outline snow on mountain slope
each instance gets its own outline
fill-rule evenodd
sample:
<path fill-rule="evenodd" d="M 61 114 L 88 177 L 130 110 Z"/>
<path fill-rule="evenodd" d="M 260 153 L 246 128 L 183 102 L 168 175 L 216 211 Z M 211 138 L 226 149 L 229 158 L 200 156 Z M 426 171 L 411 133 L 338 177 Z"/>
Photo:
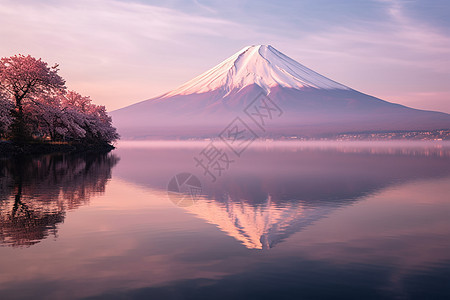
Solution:
<path fill-rule="evenodd" d="M 239 90 L 249 85 L 258 84 L 267 94 L 271 87 L 278 86 L 296 89 L 308 88 L 309 87 L 320 89 L 341 89 L 348 90 L 349 88 L 325 77 L 304 66 L 273 48 L 269 45 L 256 45 L 246 47 L 215 67 L 193 79 L 171 92 L 165 95 L 164 98 L 176 95 L 183 95 L 203 93 L 218 89 L 224 92 L 222 96 L 225 96 L 233 90 L 237 89 Z"/>

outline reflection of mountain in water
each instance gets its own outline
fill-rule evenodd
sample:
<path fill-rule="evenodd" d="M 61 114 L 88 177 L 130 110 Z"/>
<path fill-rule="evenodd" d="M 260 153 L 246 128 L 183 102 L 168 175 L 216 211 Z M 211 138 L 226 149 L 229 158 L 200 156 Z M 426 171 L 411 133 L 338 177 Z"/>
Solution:
<path fill-rule="evenodd" d="M 15 246 L 22 246 L 33 245 L 48 236 L 49 232 L 56 235 L 58 224 L 64 221 L 66 211 L 76 208 L 89 202 L 91 196 L 104 192 L 106 183 L 111 176 L 111 168 L 119 161 L 116 156 L 109 154 L 71 155 L 64 154 L 35 157 L 24 157 L 7 160 L 0 160 L 0 243 Z"/>
<path fill-rule="evenodd" d="M 184 208 L 189 212 L 194 214 L 212 224 L 216 225 L 219 229 L 240 242 L 246 247 L 250 249 L 267 249 L 273 247 L 292 234 L 301 230 L 314 222 L 324 217 L 336 208 L 330 205 L 314 208 L 304 206 L 302 202 L 296 201 L 282 205 L 273 202 L 269 196 L 267 200 L 259 205 L 253 206 L 245 202 L 236 202 L 230 199 L 224 202 L 220 202 L 212 200 L 198 200 L 194 205 Z"/>
<path fill-rule="evenodd" d="M 200 150 L 169 148 L 127 149 L 120 150 L 119 154 L 123 158 L 116 170 L 117 175 L 127 180 L 154 188 L 164 189 L 169 179 L 181 170 L 193 173 L 202 181 L 204 196 L 196 201 L 195 205 L 183 208 L 189 212 L 210 223 L 251 249 L 265 249 L 273 247 L 294 233 L 302 230 L 318 220 L 327 216 L 337 209 L 351 205 L 365 196 L 379 191 L 395 184 L 404 183 L 418 179 L 443 177 L 450 174 L 450 161 L 448 149 L 412 148 L 383 149 L 383 147 L 374 148 L 322 149 L 304 147 L 248 149 L 243 158 L 215 183 L 211 183 L 199 170 L 192 166 L 192 156 Z M 142 160 L 152 167 L 149 171 L 141 168 Z"/>

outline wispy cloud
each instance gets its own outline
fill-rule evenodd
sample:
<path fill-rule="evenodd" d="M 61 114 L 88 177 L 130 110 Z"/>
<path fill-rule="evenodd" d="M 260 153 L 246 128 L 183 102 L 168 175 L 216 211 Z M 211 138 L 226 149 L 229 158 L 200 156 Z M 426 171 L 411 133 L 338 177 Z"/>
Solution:
<path fill-rule="evenodd" d="M 345 24 L 309 34 L 303 34 L 296 44 L 304 46 L 295 48 L 294 54 L 298 57 L 304 57 L 318 69 L 326 72 L 334 78 L 344 78 L 343 83 L 391 101 L 396 101 L 419 108 L 441 110 L 450 112 L 450 88 L 447 83 L 450 79 L 450 38 L 441 30 L 423 21 L 410 17 L 405 6 L 406 2 L 395 0 L 378 0 L 383 6 L 389 21 L 372 19 Z M 292 41 L 286 40 L 283 44 L 287 45 Z"/>

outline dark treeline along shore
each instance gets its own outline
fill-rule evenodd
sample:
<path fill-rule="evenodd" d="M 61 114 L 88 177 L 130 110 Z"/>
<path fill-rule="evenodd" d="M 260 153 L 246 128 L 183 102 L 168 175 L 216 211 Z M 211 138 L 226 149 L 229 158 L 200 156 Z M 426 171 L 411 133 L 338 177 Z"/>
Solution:
<path fill-rule="evenodd" d="M 93 104 L 91 99 L 76 92 L 67 90 L 64 79 L 58 75 L 58 64 L 50 68 L 45 61 L 28 56 L 16 55 L 0 59 L 0 156 L 9 156 L 33 154 L 43 154 L 57 152 L 63 153 L 74 152 L 106 152 L 115 148 L 111 144 L 119 138 L 117 131 L 112 125 L 112 120 L 106 111 L 106 107 Z"/>
<path fill-rule="evenodd" d="M 45 142 L 25 143 L 19 144 L 9 141 L 0 141 L 0 157 L 8 157 L 24 155 L 39 155 L 55 153 L 74 153 L 72 154 L 81 153 L 106 153 L 116 148 L 113 145 L 106 143 L 86 144 L 80 143 L 49 143 Z"/>

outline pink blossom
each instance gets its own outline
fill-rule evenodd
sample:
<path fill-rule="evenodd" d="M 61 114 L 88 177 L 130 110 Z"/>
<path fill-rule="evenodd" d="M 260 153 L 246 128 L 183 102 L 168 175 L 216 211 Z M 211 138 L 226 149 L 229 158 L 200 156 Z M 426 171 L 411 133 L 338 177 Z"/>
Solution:
<path fill-rule="evenodd" d="M 59 66 L 50 67 L 40 59 L 36 59 L 30 56 L 17 55 L 7 58 L 1 58 L 0 63 L 0 137 L 6 134 L 12 123 L 17 122 L 22 125 L 23 131 L 29 131 L 34 137 L 49 138 L 54 141 L 61 140 L 93 143 L 102 142 L 113 142 L 119 138 L 105 107 L 93 104 L 90 97 L 83 96 L 73 91 L 65 92 L 65 81 L 57 74 Z M 14 106 L 15 112 L 10 114 Z"/>

